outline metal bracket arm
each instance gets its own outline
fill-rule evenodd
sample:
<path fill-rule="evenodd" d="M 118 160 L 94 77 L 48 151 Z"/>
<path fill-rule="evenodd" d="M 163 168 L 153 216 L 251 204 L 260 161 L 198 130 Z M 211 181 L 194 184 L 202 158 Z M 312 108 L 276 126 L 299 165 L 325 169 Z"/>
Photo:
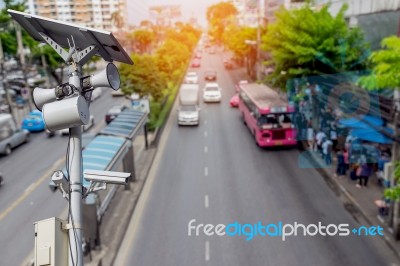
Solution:
<path fill-rule="evenodd" d="M 43 32 L 39 32 L 39 33 L 48 44 L 62 57 L 65 62 L 69 62 L 71 58 L 74 51 L 74 49 L 70 49 L 72 50 L 68 52 L 58 44 L 51 38 L 44 33 Z"/>
<path fill-rule="evenodd" d="M 98 47 L 94 46 L 96 45 L 91 45 L 86 48 L 78 53 L 77 56 L 77 61 L 80 65 L 84 65 L 87 61 L 99 51 Z"/>

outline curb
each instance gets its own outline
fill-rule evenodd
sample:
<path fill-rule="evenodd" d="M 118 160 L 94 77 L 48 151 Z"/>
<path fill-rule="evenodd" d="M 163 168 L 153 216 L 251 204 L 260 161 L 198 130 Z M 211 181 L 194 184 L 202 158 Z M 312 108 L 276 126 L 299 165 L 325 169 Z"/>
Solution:
<path fill-rule="evenodd" d="M 375 223 L 371 220 L 367 214 L 361 207 L 348 190 L 338 182 L 326 168 L 315 168 L 315 170 L 319 172 L 328 182 L 334 186 L 336 190 L 341 192 L 342 195 L 344 195 L 348 202 L 355 206 L 356 210 L 369 225 L 374 225 Z M 400 259 L 400 252 L 387 235 L 381 236 L 381 237 L 388 246 L 393 252 L 398 259 Z M 301 141 L 301 147 L 304 151 L 307 144 L 303 141 Z M 353 217 L 357 222 L 359 222 L 353 213 L 345 207 L 345 208 Z M 319 164 L 314 155 L 309 157 L 317 164 Z M 386 224 L 383 225 L 388 228 Z"/>

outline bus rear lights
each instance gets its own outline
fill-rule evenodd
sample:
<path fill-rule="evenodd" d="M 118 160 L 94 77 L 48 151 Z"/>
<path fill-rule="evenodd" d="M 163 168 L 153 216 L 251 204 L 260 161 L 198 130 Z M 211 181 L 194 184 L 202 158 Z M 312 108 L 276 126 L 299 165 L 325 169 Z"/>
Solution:
<path fill-rule="evenodd" d="M 263 138 L 269 138 L 272 136 L 268 133 L 264 133 L 262 134 Z"/>

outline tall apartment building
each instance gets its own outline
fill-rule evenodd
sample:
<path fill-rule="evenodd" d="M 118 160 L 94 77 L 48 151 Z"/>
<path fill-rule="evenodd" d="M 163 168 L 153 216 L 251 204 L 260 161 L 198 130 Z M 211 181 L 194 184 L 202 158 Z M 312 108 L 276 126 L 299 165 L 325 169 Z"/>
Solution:
<path fill-rule="evenodd" d="M 113 20 L 113 13 L 116 12 L 119 14 L 119 18 L 123 21 L 124 25 L 128 25 L 126 24 L 127 15 L 126 0 L 28 0 L 27 7 L 29 13 L 67 22 L 70 22 L 108 31 L 115 31 L 117 28 Z"/>

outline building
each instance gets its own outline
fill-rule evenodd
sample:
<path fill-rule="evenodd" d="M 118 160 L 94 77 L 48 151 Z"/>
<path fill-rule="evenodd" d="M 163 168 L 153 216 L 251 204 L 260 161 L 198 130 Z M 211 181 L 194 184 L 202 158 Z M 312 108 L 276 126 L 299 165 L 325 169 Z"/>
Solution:
<path fill-rule="evenodd" d="M 126 21 L 127 15 L 126 0 L 28 0 L 27 5 L 27 9 L 29 13 L 57 20 L 79 24 L 98 29 L 102 29 L 108 31 L 115 31 L 123 25 L 127 25 Z"/>
<path fill-rule="evenodd" d="M 349 7 L 346 11 L 345 15 L 349 23 L 349 26 L 354 27 L 358 26 L 362 29 L 365 35 L 365 39 L 371 44 L 371 49 L 375 50 L 380 48 L 380 43 L 383 38 L 393 35 L 397 35 L 400 36 L 400 0 L 382 0 L 378 1 L 374 0 L 337 0 L 330 3 L 329 10 L 332 15 L 336 15 L 344 4 L 347 3 Z M 317 1 L 317 6 L 321 6 L 329 3 L 331 1 L 323 0 Z"/>
<path fill-rule="evenodd" d="M 149 9 L 149 15 L 155 23 L 156 25 L 167 26 L 171 26 L 175 25 L 176 22 L 178 22 L 182 21 L 182 17 L 181 6 L 179 5 L 158 5 L 156 6 L 150 6 Z"/>

